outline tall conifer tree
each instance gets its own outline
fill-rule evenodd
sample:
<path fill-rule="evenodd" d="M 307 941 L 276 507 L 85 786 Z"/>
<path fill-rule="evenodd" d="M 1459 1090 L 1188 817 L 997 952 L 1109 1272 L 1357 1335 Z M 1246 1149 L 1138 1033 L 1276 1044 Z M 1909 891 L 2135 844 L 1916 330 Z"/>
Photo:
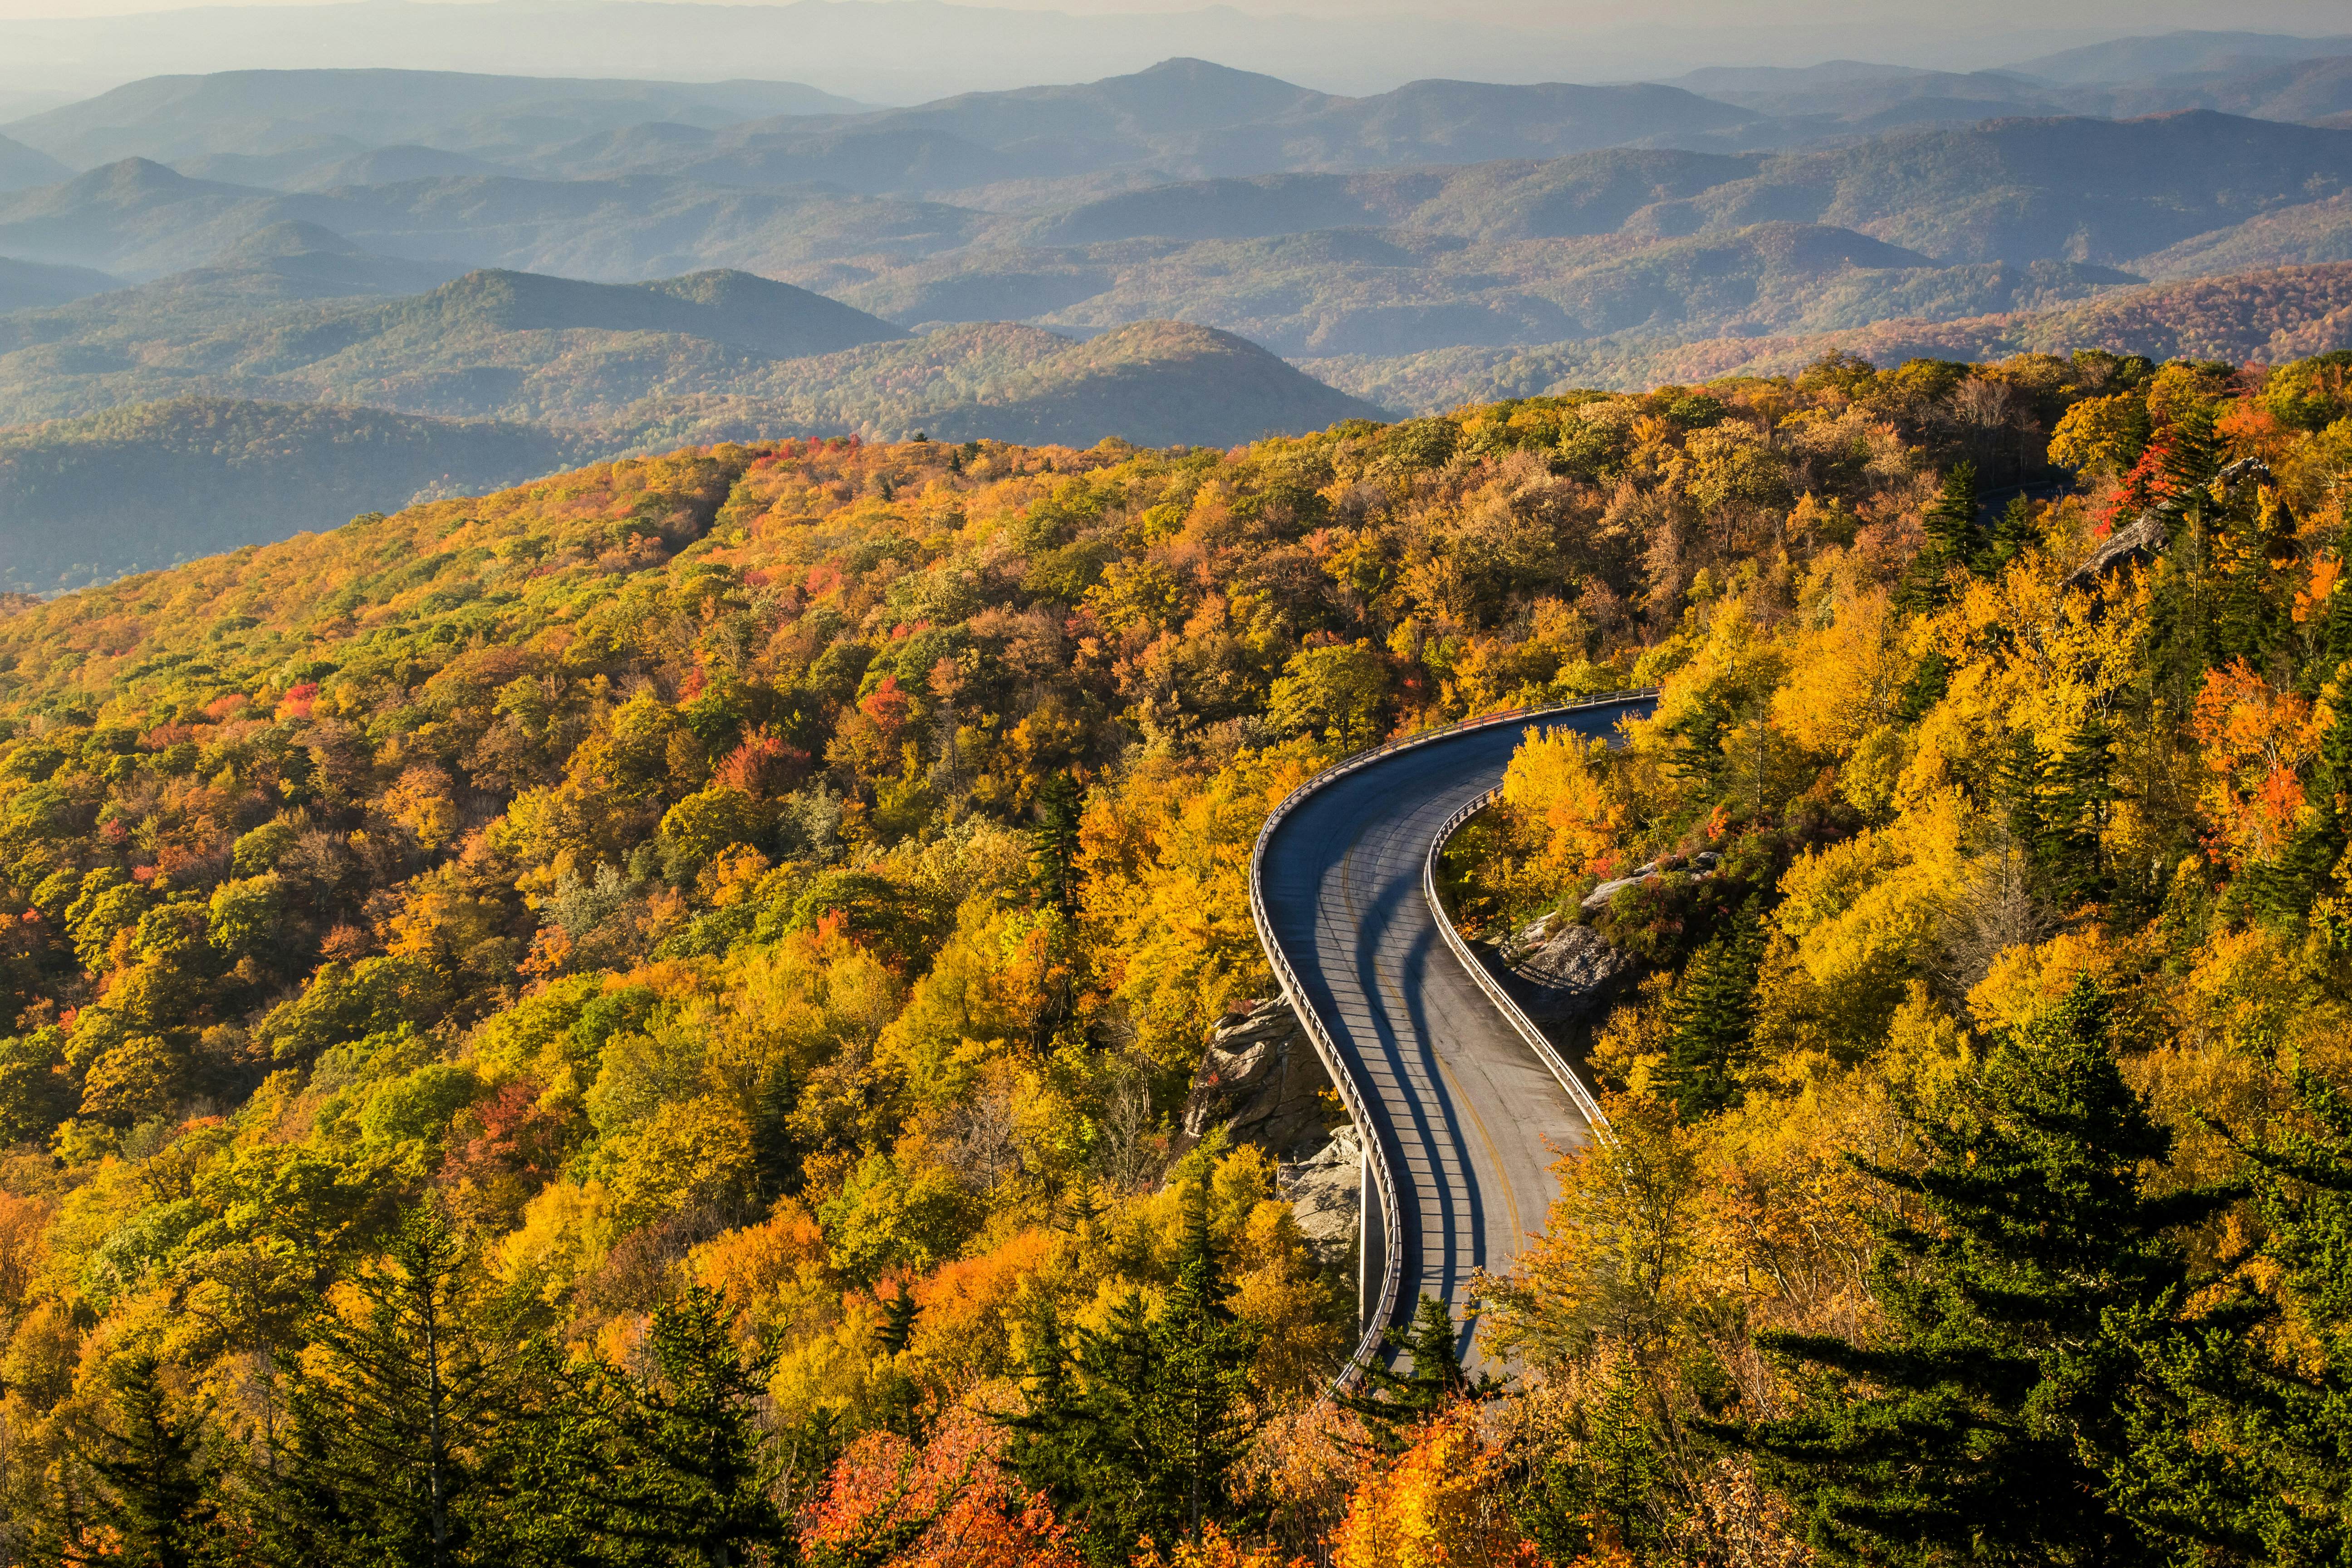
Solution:
<path fill-rule="evenodd" d="M 1363 1367 L 1363 1387 L 1341 1397 L 1340 1404 L 1366 1422 L 1375 1451 L 1392 1457 L 1409 1447 L 1412 1428 L 1457 1401 L 1487 1398 L 1502 1390 L 1501 1380 L 1483 1372 L 1475 1378 L 1467 1372 L 1458 1348 L 1460 1331 L 1445 1301 L 1426 1293 L 1420 1298 L 1412 1323 L 1404 1329 L 1391 1328 L 1384 1337 L 1389 1349 L 1409 1361 L 1409 1372 L 1374 1362 Z"/>
<path fill-rule="evenodd" d="M 1979 1076 L 1929 1106 L 1916 1121 L 1930 1157 L 1919 1173 L 1864 1166 L 1918 1205 L 1926 1224 L 1886 1224 L 1874 1275 L 1889 1332 L 1869 1344 L 1821 1335 L 1766 1334 L 1759 1342 L 1801 1371 L 1808 1398 L 1795 1415 L 1748 1426 L 1741 1434 L 1769 1479 L 1797 1503 L 1811 1543 L 1832 1562 L 1927 1564 L 1962 1561 L 2101 1565 L 2150 1560 L 2146 1535 L 2116 1503 L 2106 1476 L 2128 1450 L 2131 1391 L 2149 1336 L 2163 1334 L 2181 1300 L 2187 1267 L 2174 1231 L 2215 1211 L 2231 1194 L 2199 1189 L 2153 1198 L 2142 1189 L 2142 1169 L 2167 1159 L 2171 1139 L 2124 1079 L 2107 1043 L 2106 998 L 2084 977 L 2059 1007 L 1996 1047 Z"/>
<path fill-rule="evenodd" d="M 1693 956 L 1667 1006 L 1668 1038 L 1666 1077 L 1675 1100 L 1686 1121 L 1712 1115 L 1740 1100 L 1739 1075 L 1753 1054 L 1754 1005 L 1764 942 L 1760 919 L 1751 900 L 1741 903 L 1722 935 L 1703 945 Z"/>

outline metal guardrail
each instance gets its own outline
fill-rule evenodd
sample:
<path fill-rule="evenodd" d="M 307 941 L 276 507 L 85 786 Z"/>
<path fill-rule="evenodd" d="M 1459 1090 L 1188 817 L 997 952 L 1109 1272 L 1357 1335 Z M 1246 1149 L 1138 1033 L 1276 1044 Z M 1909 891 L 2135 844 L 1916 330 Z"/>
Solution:
<path fill-rule="evenodd" d="M 1382 1205 L 1384 1256 L 1381 1293 L 1363 1336 L 1332 1389 L 1335 1393 L 1351 1387 L 1367 1363 L 1381 1352 L 1392 1320 L 1401 1282 L 1402 1236 L 1394 1174 L 1367 1111 L 1367 1096 L 1307 998 L 1302 984 L 1274 934 L 1263 891 L 1263 868 L 1268 842 L 1280 823 L 1312 794 L 1395 752 L 1474 731 L 1536 720 L 1656 696 L 1654 688 L 1612 691 L 1568 704 L 1509 710 L 1392 740 L 1326 766 L 1293 791 L 1268 816 L 1255 844 L 1250 864 L 1249 889 L 1254 923 L 1276 978 L 1362 1136 L 1365 1156 Z M 1461 940 L 1441 908 L 1432 902 L 1441 928 L 1458 947 Z M 1472 961 L 1473 974 L 1490 983 L 1482 967 Z M 1505 998 L 1507 1016 L 1523 1017 Z M 1437 837 L 1438 844 L 1460 824 L 1457 820 Z"/>
<path fill-rule="evenodd" d="M 1449 948 L 1496 1006 L 1562 1086 L 1595 1133 L 1604 1139 L 1612 1136 L 1608 1118 L 1572 1067 L 1467 945 L 1444 906 L 1437 884 L 1437 866 L 1447 842 L 1473 816 L 1500 797 L 1500 787 L 1484 794 L 1454 813 L 1435 835 L 1424 864 L 1423 891 L 1433 917 Z"/>

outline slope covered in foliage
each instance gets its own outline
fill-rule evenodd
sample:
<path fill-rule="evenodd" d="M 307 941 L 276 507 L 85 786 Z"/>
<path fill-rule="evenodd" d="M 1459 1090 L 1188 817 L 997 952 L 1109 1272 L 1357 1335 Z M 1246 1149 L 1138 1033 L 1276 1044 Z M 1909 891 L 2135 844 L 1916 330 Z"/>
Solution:
<path fill-rule="evenodd" d="M 1380 411 L 1319 383 L 1238 338 L 1175 322 L 1144 322 L 1079 342 L 1039 329 L 1008 325 L 957 328 L 786 362 L 758 358 L 706 340 L 674 334 L 531 328 L 494 333 L 455 330 L 418 358 L 372 362 L 352 349 L 325 359 L 323 380 L 144 370 L 127 373 L 132 382 L 382 398 L 404 413 L 335 402 L 274 404 L 205 396 L 132 405 L 0 433 L 0 587 L 48 592 L 205 552 L 277 539 L 425 496 L 479 490 L 595 457 L 703 440 L 850 432 L 969 438 L 1230 445 Z M 33 384 L 70 398 L 71 378 L 35 374 Z"/>
<path fill-rule="evenodd" d="M 2086 302 L 1948 320 L 1908 316 L 1844 330 L 1793 335 L 1744 334 L 1683 343 L 1646 331 L 1536 349 L 1465 349 L 1391 357 L 1346 356 L 1302 359 L 1304 368 L 1354 394 L 1399 408 L 1435 408 L 1490 396 L 1553 395 L 1577 385 L 1635 386 L 1724 377 L 1795 374 L 1827 354 L 1849 353 L 1883 363 L 1917 357 L 1976 360 L 2098 349 L 2154 358 L 2207 358 L 2275 363 L 2341 349 L 2352 342 L 2352 263 L 2335 262 L 2108 289 Z"/>
<path fill-rule="evenodd" d="M 1972 1530 L 2017 1560 L 2285 1562 L 2352 1527 L 2336 1451 L 2347 1324 L 2332 1265 L 2347 1205 L 2342 674 L 2352 643 L 2339 556 L 2352 409 L 2339 357 L 2264 372 L 2087 353 L 1990 363 L 1822 362 L 1797 377 L 1525 401 L 1217 450 L 790 441 L 709 446 L 428 506 L 0 614 L 0 1475 L 12 1551 L 319 1563 L 392 1541 L 418 1561 L 1255 1565 L 1926 1561 Z M 1578 1047 L 1607 1093 L 1617 1135 L 1567 1161 L 1546 1237 L 1479 1325 L 1528 1371 L 1506 1395 L 1464 1378 L 1442 1320 L 1341 1414 L 1313 1402 L 1350 1337 L 1349 1267 L 1307 1247 L 1267 1152 L 1171 1124 L 1214 1023 L 1267 984 L 1247 910 L 1248 851 L 1268 808 L 1326 758 L 1446 719 L 1654 680 L 1661 708 L 1612 753 L 1535 729 L 1447 869 L 1463 921 L 1493 934 L 1549 910 L 1626 956 L 1632 988 Z M 1974 485 L 2046 484 L 2055 463 L 2079 481 L 2064 499 L 1979 509 Z M 1583 911 L 1596 882 L 1654 868 Z"/>
<path fill-rule="evenodd" d="M 424 418 L 329 405 L 274 405 L 187 397 L 0 432 L 0 590 L 50 592 L 328 525 L 364 510 L 400 506 L 422 494 L 478 490 L 571 465 L 596 454 L 597 443 L 541 427 L 492 421 Z"/>

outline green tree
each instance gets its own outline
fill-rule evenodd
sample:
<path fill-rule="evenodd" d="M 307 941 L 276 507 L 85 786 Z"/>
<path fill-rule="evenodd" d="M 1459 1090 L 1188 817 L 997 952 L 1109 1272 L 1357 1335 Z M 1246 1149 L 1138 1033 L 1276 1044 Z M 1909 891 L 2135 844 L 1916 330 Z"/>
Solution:
<path fill-rule="evenodd" d="M 485 1489 L 485 1442 L 511 1411 L 513 1344 L 499 1331 L 467 1245 L 435 1205 L 426 1202 L 405 1214 L 378 1262 L 353 1279 L 361 1308 L 354 1318 L 323 1313 L 310 1336 L 319 1366 L 293 1368 L 289 1385 L 289 1446 L 273 1468 L 287 1489 L 280 1499 L 310 1542 L 334 1545 L 330 1559 L 438 1568 L 467 1560 L 478 1490 Z"/>
<path fill-rule="evenodd" d="M 789 1062 L 780 1059 L 769 1065 L 761 1076 L 752 1109 L 751 1145 L 754 1191 L 767 1204 L 798 1193 L 801 1184 L 801 1152 L 792 1120 L 798 1105 L 798 1086 Z"/>
<path fill-rule="evenodd" d="M 1739 906 L 1725 931 L 1695 952 L 1665 1008 L 1668 1032 L 1666 1079 L 1684 1120 L 1694 1121 L 1736 1105 L 1743 1096 L 1739 1075 L 1753 1055 L 1754 1007 L 1763 946 L 1762 924 L 1751 900 Z"/>
<path fill-rule="evenodd" d="M 2040 533 L 2030 500 L 2022 492 L 2011 498 L 1992 527 L 1981 554 L 1979 565 L 1983 574 L 1993 575 L 2030 547 L 2040 542 Z"/>
<path fill-rule="evenodd" d="M 1380 1453 L 1393 1457 L 1410 1446 L 1412 1429 L 1433 1415 L 1461 1400 L 1483 1400 L 1501 1391 L 1502 1381 L 1483 1371 L 1474 1379 L 1466 1370 L 1458 1349 L 1461 1334 L 1446 1302 L 1426 1293 L 1421 1297 L 1409 1326 L 1390 1329 L 1383 1339 L 1392 1352 L 1410 1359 L 1410 1371 L 1402 1372 L 1375 1359 L 1364 1365 L 1361 1387 L 1340 1397 L 1342 1406 L 1361 1417 L 1371 1434 L 1371 1446 Z"/>
<path fill-rule="evenodd" d="M 1032 861 L 1031 888 L 1038 905 L 1069 915 L 1076 914 L 1081 882 L 1077 866 L 1082 795 L 1075 780 L 1066 773 L 1055 773 L 1039 789 L 1036 826 L 1030 834 Z"/>
<path fill-rule="evenodd" d="M 658 1544 L 661 1563 L 719 1567 L 786 1551 L 789 1531 L 768 1490 L 773 1478 L 758 1417 L 770 1367 L 763 1356 L 745 1354 L 736 1342 L 726 1305 L 717 1294 L 698 1285 L 681 1289 L 656 1310 L 650 1330 L 651 1375 L 632 1380 L 630 1406 L 625 1416 L 632 1475 L 624 1489 L 630 1535 Z"/>
<path fill-rule="evenodd" d="M 1863 1165 L 1916 1205 L 1924 1223 L 1886 1222 L 1874 1282 L 1889 1329 L 1869 1344 L 1822 1335 L 1765 1333 L 1758 1342 L 1797 1372 L 1803 1400 L 1789 1417 L 1749 1424 L 1739 1434 L 1767 1478 L 1796 1503 L 1811 1543 L 1831 1562 L 1926 1564 L 1957 1561 L 2080 1564 L 2150 1561 L 2145 1535 L 2117 1506 L 2107 1474 L 2128 1450 L 2131 1393 L 2147 1344 L 2167 1335 L 2185 1291 L 2187 1263 L 2176 1230 L 2216 1212 L 2232 1194 L 2202 1188 L 2149 1196 L 2141 1173 L 2167 1160 L 2171 1139 L 2124 1079 L 2107 1043 L 2107 1000 L 2086 976 L 2059 1006 L 1996 1046 L 1979 1074 L 1925 1107 L 1916 1121 L 1929 1158 L 1918 1173 Z"/>
<path fill-rule="evenodd" d="M 68 1542 L 61 1554 L 67 1561 L 121 1564 L 127 1568 L 184 1568 L 203 1556 L 215 1510 L 199 1419 L 176 1414 L 160 1380 L 158 1363 L 152 1354 L 135 1352 L 110 1366 L 105 1380 L 111 1416 L 88 1460 L 95 1482 L 86 1519 L 110 1536 L 102 1548 L 93 1548 L 88 1539 Z"/>
<path fill-rule="evenodd" d="M 1264 1417 L 1250 1395 L 1249 1376 L 1258 1345 L 1255 1332 L 1235 1318 L 1226 1300 L 1232 1287 L 1208 1221 L 1206 1182 L 1188 1184 L 1182 1260 L 1160 1312 L 1149 1315 L 1139 1295 L 1126 1297 L 1101 1330 L 1079 1331 L 1073 1347 L 1048 1312 L 1041 1312 L 1024 1410 L 1004 1419 L 1013 1436 L 1008 1462 L 1024 1481 L 1049 1496 L 1063 1517 L 1077 1521 L 1085 1552 L 1093 1563 L 1123 1565 L 1141 1537 L 1165 1544 L 1199 1536 L 1205 1523 L 1233 1523 L 1232 1483 Z"/>
<path fill-rule="evenodd" d="M 1366 641 L 1352 644 L 1303 648 L 1289 659 L 1282 675 L 1274 681 L 1265 707 L 1268 720 L 1284 732 L 1320 737 L 1342 754 L 1370 746 L 1380 739 L 1381 713 L 1389 694 L 1389 671 L 1379 652 Z"/>
<path fill-rule="evenodd" d="M 1949 597 L 1948 574 L 1956 569 L 1974 571 L 1980 564 L 1986 542 L 1977 521 L 1978 505 L 1977 474 L 1973 463 L 1961 462 L 1948 471 L 1939 496 L 1922 517 L 1925 542 L 1907 571 L 1899 597 L 1906 606 L 1916 611 L 1936 608 Z"/>
<path fill-rule="evenodd" d="M 2155 1375 L 2133 1392 L 2130 1451 L 2116 1482 L 2119 1503 L 2179 1563 L 2263 1563 L 2305 1568 L 2352 1561 L 2352 1097 L 2305 1069 L 2289 1074 L 2289 1113 L 2265 1141 L 2246 1148 L 2264 1268 L 2237 1272 L 2183 1331 L 2152 1339 L 2147 1358 Z"/>

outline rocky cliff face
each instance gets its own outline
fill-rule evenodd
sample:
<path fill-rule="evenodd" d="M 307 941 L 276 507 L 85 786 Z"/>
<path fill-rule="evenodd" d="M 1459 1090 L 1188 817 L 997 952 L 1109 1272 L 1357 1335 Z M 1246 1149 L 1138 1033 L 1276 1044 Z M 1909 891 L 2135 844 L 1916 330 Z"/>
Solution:
<path fill-rule="evenodd" d="M 1195 1076 L 1183 1114 L 1179 1152 L 1193 1146 L 1222 1126 L 1231 1142 L 1252 1142 L 1279 1159 L 1307 1155 L 1324 1142 L 1338 1110 L 1329 1097 L 1329 1078 L 1286 1002 L 1278 997 L 1249 1004 L 1246 1013 L 1230 1016 L 1217 1028 Z"/>
<path fill-rule="evenodd" d="M 1360 1134 L 1351 1124 L 1340 1127 L 1311 1158 L 1277 1166 L 1278 1193 L 1292 1203 L 1294 1218 L 1309 1247 L 1327 1263 L 1345 1259 L 1358 1240 L 1361 1208 L 1362 1148 Z"/>
<path fill-rule="evenodd" d="M 1180 1154 L 1222 1128 L 1229 1143 L 1252 1143 L 1276 1159 L 1279 1192 L 1291 1201 L 1302 1234 L 1326 1261 L 1342 1260 L 1355 1242 L 1360 1200 L 1361 1138 L 1339 1106 L 1328 1073 L 1286 1001 L 1278 997 L 1254 1003 L 1219 1026 L 1193 1080 L 1181 1122 Z"/>
<path fill-rule="evenodd" d="M 1601 1013 L 1635 973 L 1636 962 L 1586 925 L 1560 922 L 1556 915 L 1543 916 L 1516 934 L 1502 948 L 1503 962 L 1512 979 L 1514 996 L 1534 1022 L 1547 1026 L 1580 1024 Z"/>

